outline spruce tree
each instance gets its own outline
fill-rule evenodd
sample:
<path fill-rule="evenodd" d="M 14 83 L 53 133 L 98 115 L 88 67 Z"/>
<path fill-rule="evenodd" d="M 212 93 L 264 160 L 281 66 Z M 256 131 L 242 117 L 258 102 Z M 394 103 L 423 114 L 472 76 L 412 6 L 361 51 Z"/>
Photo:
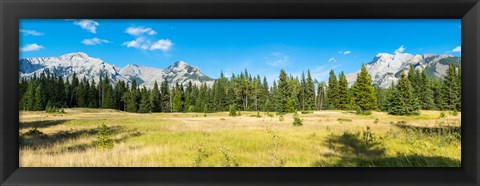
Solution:
<path fill-rule="evenodd" d="M 290 91 L 287 79 L 287 75 L 285 71 L 283 69 L 280 71 L 276 97 L 275 95 L 276 102 L 275 107 L 275 111 L 279 113 L 285 113 L 286 111 L 286 105 L 288 97 Z"/>
<path fill-rule="evenodd" d="M 154 83 L 153 89 L 151 90 L 150 99 L 151 111 L 154 112 L 160 112 L 161 110 L 161 104 L 160 91 L 156 80 Z"/>
<path fill-rule="evenodd" d="M 45 110 L 45 106 L 47 101 L 44 89 L 42 84 L 39 84 L 35 89 L 34 99 L 33 110 L 39 111 L 41 110 Z"/>
<path fill-rule="evenodd" d="M 419 110 L 420 106 L 419 106 L 417 98 L 414 96 L 413 91 L 414 91 L 408 78 L 403 71 L 402 71 L 397 84 L 394 91 L 389 97 L 388 113 L 392 115 L 418 115 L 420 114 Z"/>
<path fill-rule="evenodd" d="M 162 112 L 171 112 L 170 99 L 170 93 L 168 80 L 165 79 L 161 84 L 161 89 L 160 87 L 161 93 L 161 106 Z"/>
<path fill-rule="evenodd" d="M 434 100 L 434 91 L 432 90 L 432 86 L 429 79 L 427 77 L 425 69 L 423 69 L 420 76 L 419 81 L 419 91 L 419 95 L 416 96 L 421 100 L 419 102 L 421 106 L 422 109 L 429 110 L 434 109 L 436 108 Z"/>
<path fill-rule="evenodd" d="M 150 94 L 146 87 L 144 85 L 140 92 L 140 97 L 141 95 L 138 111 L 136 112 L 143 113 L 147 113 L 151 112 L 151 107 Z"/>
<path fill-rule="evenodd" d="M 333 69 L 332 68 L 329 74 L 329 78 L 327 90 L 326 108 L 329 109 L 337 109 L 338 101 L 338 82 L 335 74 Z"/>
<path fill-rule="evenodd" d="M 322 82 L 318 84 L 317 95 L 317 110 L 324 110 L 325 108 L 326 92 L 326 86 L 325 82 Z"/>
<path fill-rule="evenodd" d="M 23 98 L 23 99 L 25 110 L 34 110 L 35 106 L 34 107 L 35 103 L 36 81 L 33 77 L 28 84 L 28 86 L 25 94 Z"/>
<path fill-rule="evenodd" d="M 459 108 L 460 102 L 460 89 L 461 89 L 459 76 L 457 73 L 457 69 L 455 64 L 451 63 L 448 68 L 446 76 L 444 77 L 443 84 L 441 91 L 443 105 L 442 108 L 446 110 L 454 110 L 458 108 Z"/>
<path fill-rule="evenodd" d="M 342 71 L 339 76 L 338 96 L 338 103 L 337 108 L 343 110 L 347 110 L 349 107 L 350 101 L 349 97 L 348 84 L 346 77 Z"/>
<path fill-rule="evenodd" d="M 357 79 L 353 86 L 352 91 L 353 100 L 355 105 L 356 109 L 362 112 L 368 112 L 368 111 L 377 109 L 377 102 L 375 94 L 374 87 L 372 86 L 372 82 L 371 77 L 368 72 L 364 64 L 362 64 L 361 71 L 357 75 Z"/>
<path fill-rule="evenodd" d="M 309 68 L 307 72 L 307 77 L 305 93 L 306 101 L 306 109 L 309 110 L 313 110 L 315 107 L 315 84 L 314 84 Z"/>

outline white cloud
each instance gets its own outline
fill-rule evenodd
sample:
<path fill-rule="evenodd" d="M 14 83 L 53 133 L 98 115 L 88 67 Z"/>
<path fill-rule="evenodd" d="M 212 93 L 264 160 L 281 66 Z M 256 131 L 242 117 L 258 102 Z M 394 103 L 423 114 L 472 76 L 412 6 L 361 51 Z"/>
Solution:
<path fill-rule="evenodd" d="M 333 58 L 333 57 L 329 59 L 328 62 L 337 62 L 336 58 Z"/>
<path fill-rule="evenodd" d="M 20 33 L 22 33 L 26 35 L 39 36 L 43 36 L 44 34 L 44 33 L 33 30 L 28 30 L 20 29 L 20 31 L 19 29 Z"/>
<path fill-rule="evenodd" d="M 401 53 L 406 49 L 403 45 L 401 46 L 393 52 L 395 53 L 393 54 L 400 53 Z"/>
<path fill-rule="evenodd" d="M 286 67 L 288 64 L 288 56 L 278 52 L 273 52 L 275 53 L 271 53 L 270 55 L 265 58 L 267 62 L 266 61 L 267 65 L 275 67 Z"/>
<path fill-rule="evenodd" d="M 110 41 L 102 39 L 96 38 L 97 37 L 90 39 L 84 39 L 82 42 L 83 44 L 88 45 L 96 45 L 104 43 L 110 43 Z"/>
<path fill-rule="evenodd" d="M 163 39 L 157 40 L 152 36 L 158 33 L 151 28 L 140 26 L 138 27 L 128 27 L 125 31 L 125 33 L 129 34 L 136 37 L 135 40 L 129 41 L 124 42 L 123 45 L 130 48 L 136 48 L 138 49 L 154 51 L 155 50 L 160 50 L 164 52 L 167 52 L 171 50 L 174 44 L 171 40 L 167 39 Z"/>
<path fill-rule="evenodd" d="M 131 48 L 129 47 L 136 48 L 141 48 L 141 46 L 144 42 L 144 39 L 142 38 L 136 38 L 135 40 L 124 42 L 123 45 L 128 47 Z"/>
<path fill-rule="evenodd" d="M 343 54 L 346 55 L 351 54 L 351 51 L 344 51 Z"/>
<path fill-rule="evenodd" d="M 461 46 L 458 46 L 451 51 L 453 52 L 459 52 L 460 54 L 461 50 Z"/>
<path fill-rule="evenodd" d="M 100 25 L 98 22 L 92 20 L 86 19 L 81 19 L 83 20 L 75 21 L 74 20 L 74 24 L 79 26 L 83 29 L 88 31 L 92 33 L 96 33 L 96 27 Z"/>
<path fill-rule="evenodd" d="M 20 48 L 20 51 L 24 52 L 37 51 L 38 51 L 44 48 L 44 47 L 35 43 L 31 44 L 28 44 L 23 47 Z"/>
<path fill-rule="evenodd" d="M 150 46 L 150 50 L 160 50 L 164 52 L 166 52 L 170 50 L 173 46 L 173 42 L 172 44 L 171 40 L 166 39 L 163 39 L 159 40 L 152 45 Z"/>
<path fill-rule="evenodd" d="M 141 26 L 139 27 L 129 27 L 124 31 L 127 33 L 131 35 L 138 36 L 145 34 L 150 35 L 156 35 L 154 34 L 158 33 L 151 28 L 146 28 Z"/>

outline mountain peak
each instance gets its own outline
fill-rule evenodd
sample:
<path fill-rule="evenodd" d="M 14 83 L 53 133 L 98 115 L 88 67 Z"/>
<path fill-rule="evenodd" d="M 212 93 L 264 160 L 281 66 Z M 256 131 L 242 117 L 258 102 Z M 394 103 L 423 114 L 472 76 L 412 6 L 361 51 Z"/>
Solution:
<path fill-rule="evenodd" d="M 181 68 L 186 68 L 187 66 L 191 66 L 185 62 L 181 60 L 178 61 L 173 64 L 174 67 Z"/>
<path fill-rule="evenodd" d="M 60 57 L 60 58 L 67 59 L 77 58 L 86 59 L 90 57 L 85 53 L 81 52 L 73 52 L 75 53 L 71 53 L 65 54 L 61 56 Z"/>

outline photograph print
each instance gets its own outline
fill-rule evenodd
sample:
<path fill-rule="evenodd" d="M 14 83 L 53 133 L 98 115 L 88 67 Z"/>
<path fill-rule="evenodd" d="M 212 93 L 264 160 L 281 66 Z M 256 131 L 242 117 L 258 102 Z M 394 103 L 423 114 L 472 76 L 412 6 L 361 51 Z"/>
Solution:
<path fill-rule="evenodd" d="M 461 19 L 221 19 L 19 19 L 19 167 L 461 167 Z"/>

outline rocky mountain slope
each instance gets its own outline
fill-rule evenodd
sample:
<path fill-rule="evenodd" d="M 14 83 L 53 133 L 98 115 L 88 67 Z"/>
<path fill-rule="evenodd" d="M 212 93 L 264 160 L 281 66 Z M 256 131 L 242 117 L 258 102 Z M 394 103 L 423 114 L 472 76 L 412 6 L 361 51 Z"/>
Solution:
<path fill-rule="evenodd" d="M 89 80 L 94 80 L 98 83 L 100 75 L 105 76 L 106 73 L 114 84 L 120 80 L 130 82 L 134 80 L 141 86 L 145 85 L 148 88 L 152 88 L 155 81 L 159 84 L 165 80 L 167 80 L 172 87 L 177 82 L 184 85 L 191 81 L 194 84 L 198 85 L 205 83 L 212 85 L 214 80 L 201 72 L 199 68 L 190 65 L 183 61 L 178 61 L 174 64 L 164 69 L 150 67 L 146 67 L 133 64 L 129 64 L 122 68 L 110 64 L 98 58 L 91 57 L 86 54 L 81 52 L 64 54 L 59 57 L 52 57 L 32 58 L 20 59 L 20 78 L 26 78 L 31 77 L 34 73 L 38 74 L 48 69 L 52 73 L 61 77 L 71 79 L 74 73 L 80 78 L 86 77 Z"/>
<path fill-rule="evenodd" d="M 383 53 L 378 53 L 375 57 L 371 62 L 365 65 L 370 75 L 371 75 L 373 84 L 380 87 L 385 88 L 389 87 L 392 81 L 397 82 L 399 76 L 402 70 L 409 69 L 411 63 L 415 69 L 426 69 L 426 72 L 429 77 L 442 78 L 446 73 L 447 68 L 450 63 L 460 64 L 461 61 L 459 57 L 455 57 L 449 54 L 436 55 L 432 54 L 414 55 L 406 53 L 397 53 L 393 54 Z M 358 72 L 347 74 L 347 81 L 349 82 L 349 86 L 353 85 L 356 80 L 357 75 Z"/>

